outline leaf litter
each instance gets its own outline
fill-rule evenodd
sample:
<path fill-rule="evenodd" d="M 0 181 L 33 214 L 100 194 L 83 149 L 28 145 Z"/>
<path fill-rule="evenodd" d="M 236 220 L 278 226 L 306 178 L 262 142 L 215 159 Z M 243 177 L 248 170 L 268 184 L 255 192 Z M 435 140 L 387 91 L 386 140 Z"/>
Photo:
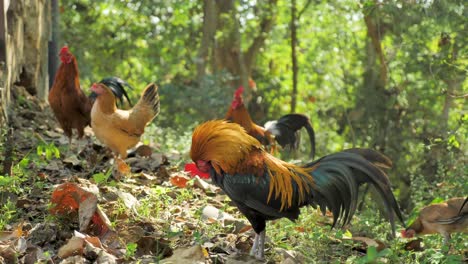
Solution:
<path fill-rule="evenodd" d="M 226 263 L 230 254 L 248 252 L 252 242 L 253 233 L 249 235 L 250 225 L 239 213 L 232 215 L 224 212 L 226 204 L 222 203 L 226 198 L 219 189 L 207 181 L 198 177 L 193 178 L 170 163 L 177 157 L 180 161 L 181 155 L 171 153 L 167 156 L 151 146 L 141 145 L 129 154 L 125 162 L 130 166 L 131 172 L 117 181 L 112 174 L 105 176 L 112 166 L 112 154 L 94 138 L 90 129 L 86 129 L 84 140 L 73 138 L 72 145 L 68 147 L 68 140 L 59 128 L 49 108 L 38 103 L 36 99 L 25 94 L 30 103 L 17 105 L 12 117 L 11 127 L 20 133 L 13 133 L 13 141 L 5 144 L 14 144 L 14 154 L 17 164 L 22 158 L 29 159 L 24 169 L 27 173 L 20 186 L 23 191 L 6 195 L 0 193 L 2 197 L 10 197 L 19 212 L 14 221 L 5 225 L 5 230 L 0 233 L 0 262 L 13 263 L 130 263 L 134 262 L 151 263 L 163 260 L 167 263 L 181 263 L 183 259 L 191 263 Z M 59 149 L 59 157 L 55 157 L 54 145 Z M 136 245 L 136 250 L 132 250 L 132 245 Z M 39 151 L 38 145 L 44 146 Z"/>

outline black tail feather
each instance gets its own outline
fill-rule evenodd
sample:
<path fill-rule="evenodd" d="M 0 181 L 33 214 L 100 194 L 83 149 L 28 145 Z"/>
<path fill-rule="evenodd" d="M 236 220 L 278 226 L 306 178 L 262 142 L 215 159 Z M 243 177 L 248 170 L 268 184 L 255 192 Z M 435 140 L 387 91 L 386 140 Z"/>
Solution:
<path fill-rule="evenodd" d="M 118 100 L 120 102 L 120 106 L 122 106 L 124 102 L 123 103 L 123 98 L 125 97 L 131 108 L 133 106 L 125 88 L 126 87 L 133 91 L 133 87 L 131 86 L 125 81 L 117 77 L 108 77 L 103 79 L 99 82 L 105 85 L 111 89 L 114 95 Z M 89 97 L 94 101 L 97 96 L 98 95 L 93 92 L 92 92 Z"/>
<path fill-rule="evenodd" d="M 464 208 L 468 201 L 468 197 L 467 197 L 460 208 L 458 214 L 460 216 L 463 210 L 463 208 Z"/>
<path fill-rule="evenodd" d="M 350 148 L 342 151 L 358 154 L 364 157 L 364 158 L 380 168 L 384 168 L 388 169 L 392 167 L 393 165 L 392 161 L 386 156 L 379 152 L 371 149 L 361 148 Z"/>
<path fill-rule="evenodd" d="M 298 148 L 300 140 L 299 130 L 305 127 L 309 136 L 310 141 L 311 145 L 311 158 L 315 157 L 315 134 L 308 117 L 302 114 L 287 114 L 275 121 L 268 122 L 265 125 L 266 130 L 273 134 L 277 142 L 284 148 L 290 147 L 293 151 Z"/>
<path fill-rule="evenodd" d="M 357 206 L 359 190 L 359 186 L 365 183 L 372 184 L 380 195 L 381 198 L 384 203 L 387 214 L 392 227 L 392 232 L 395 237 L 395 223 L 393 211 L 404 226 L 404 223 L 402 215 L 396 200 L 391 190 L 389 179 L 384 172 L 370 161 L 358 154 L 351 152 L 342 152 L 330 155 L 308 164 L 304 167 L 316 167 L 311 173 L 314 181 L 311 185 L 313 190 L 311 199 L 309 203 L 319 205 L 323 212 L 327 207 L 333 214 L 333 227 L 338 222 L 345 224 L 349 223 L 356 210 Z"/>

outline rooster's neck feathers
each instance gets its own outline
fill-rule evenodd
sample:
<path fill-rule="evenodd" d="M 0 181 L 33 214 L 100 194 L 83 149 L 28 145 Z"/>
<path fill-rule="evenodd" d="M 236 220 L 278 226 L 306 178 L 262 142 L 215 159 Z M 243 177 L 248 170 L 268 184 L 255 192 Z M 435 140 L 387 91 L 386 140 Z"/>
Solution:
<path fill-rule="evenodd" d="M 61 63 L 58 70 L 54 81 L 53 88 L 56 87 L 60 87 L 60 89 L 79 90 L 81 91 L 79 78 L 79 74 L 77 62 L 74 56 L 72 56 L 72 60 L 71 63 L 65 64 L 67 63 Z"/>
<path fill-rule="evenodd" d="M 238 124 L 245 128 L 248 134 L 251 130 L 252 130 L 255 125 L 255 124 L 252 120 L 248 111 L 244 104 L 243 103 L 235 109 L 232 109 L 230 120 L 231 118 L 233 122 Z"/>
<path fill-rule="evenodd" d="M 299 167 L 285 162 L 269 154 L 264 151 L 260 142 L 251 136 L 247 134 L 243 127 L 235 123 L 230 123 L 220 120 L 213 120 L 205 123 L 199 126 L 194 130 L 192 138 L 192 145 L 190 155 L 195 162 L 199 160 L 210 161 L 217 174 L 221 175 L 225 173 L 235 177 L 242 177 L 242 175 L 254 175 L 258 177 L 264 177 L 268 176 L 270 180 L 268 201 L 272 198 L 280 198 L 282 203 L 281 209 L 292 207 L 294 191 L 293 186 L 293 180 L 297 184 L 299 195 L 299 203 L 303 202 L 305 196 L 309 191 L 313 181 L 308 172 L 313 169 Z"/>

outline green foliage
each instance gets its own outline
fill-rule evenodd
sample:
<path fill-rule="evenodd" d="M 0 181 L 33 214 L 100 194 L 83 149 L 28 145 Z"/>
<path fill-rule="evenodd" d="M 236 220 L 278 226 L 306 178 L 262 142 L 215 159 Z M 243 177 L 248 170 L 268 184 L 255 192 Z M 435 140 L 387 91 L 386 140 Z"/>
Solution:
<path fill-rule="evenodd" d="M 48 144 L 44 143 L 40 143 L 37 147 L 37 151 L 36 152 L 38 156 L 44 156 L 47 162 L 48 161 L 52 160 L 52 158 L 60 158 L 60 153 L 59 149 L 55 146 L 53 142 L 52 142 Z"/>
<path fill-rule="evenodd" d="M 129 259 L 135 256 L 136 251 L 138 246 L 136 243 L 129 243 L 126 245 L 125 258 L 128 259 Z"/>
<path fill-rule="evenodd" d="M 109 170 L 105 173 L 100 172 L 95 174 L 94 173 L 92 177 L 94 181 L 98 185 L 106 183 L 111 175 L 112 175 L 112 169 L 107 169 Z"/>
<path fill-rule="evenodd" d="M 4 230 L 5 226 L 12 223 L 16 218 L 18 213 L 17 210 L 15 203 L 14 203 L 8 199 L 7 201 L 0 206 L 0 230 Z"/>

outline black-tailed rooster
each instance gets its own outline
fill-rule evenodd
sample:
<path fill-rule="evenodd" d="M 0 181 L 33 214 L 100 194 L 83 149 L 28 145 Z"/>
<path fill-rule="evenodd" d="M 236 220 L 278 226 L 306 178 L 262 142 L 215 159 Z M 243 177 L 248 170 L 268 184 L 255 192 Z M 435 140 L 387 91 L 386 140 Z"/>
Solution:
<path fill-rule="evenodd" d="M 309 205 L 320 207 L 323 214 L 327 208 L 333 213 L 333 226 L 338 222 L 345 224 L 349 223 L 355 212 L 358 199 L 358 189 L 361 184 L 370 183 L 375 187 L 384 203 L 394 234 L 395 230 L 394 212 L 403 224 L 403 219 L 397 203 L 390 187 L 390 183 L 384 172 L 372 163 L 386 163 L 387 158 L 375 151 L 359 149 L 332 154 L 302 166 L 294 165 L 283 161 L 266 152 L 258 141 L 249 135 L 240 125 L 219 120 L 213 120 L 200 125 L 193 132 L 190 155 L 199 170 L 203 172 L 209 172 L 213 182 L 223 189 L 250 222 L 256 234 L 251 253 L 260 259 L 264 257 L 264 249 L 266 221 L 285 217 L 293 221 L 298 218 L 301 207 Z M 370 157 L 371 161 L 367 160 L 366 156 Z"/>
<path fill-rule="evenodd" d="M 283 116 L 277 120 L 267 122 L 263 128 L 253 122 L 249 113 L 243 102 L 242 94 L 245 89 L 241 86 L 235 91 L 232 103 L 231 104 L 225 117 L 226 120 L 239 124 L 246 130 L 248 134 L 254 137 L 264 145 L 273 149 L 275 149 L 275 140 L 283 149 L 290 150 L 295 150 L 299 147 L 300 139 L 299 131 L 304 127 L 308 133 L 311 145 L 311 150 L 310 155 L 312 159 L 315 154 L 315 134 L 308 117 L 302 114 L 288 114 Z"/>

